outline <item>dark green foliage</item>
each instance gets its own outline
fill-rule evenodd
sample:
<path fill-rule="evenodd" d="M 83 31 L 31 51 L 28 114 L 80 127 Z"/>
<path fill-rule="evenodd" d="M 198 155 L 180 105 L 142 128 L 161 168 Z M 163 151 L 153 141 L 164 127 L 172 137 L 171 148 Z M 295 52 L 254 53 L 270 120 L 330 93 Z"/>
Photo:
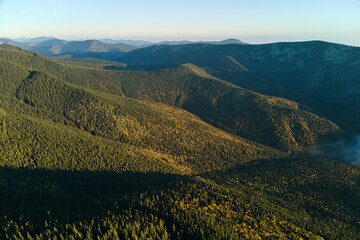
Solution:
<path fill-rule="evenodd" d="M 313 145 L 323 141 L 336 139 L 342 136 L 341 130 L 336 125 L 305 110 L 298 104 L 285 99 L 265 96 L 240 88 L 217 79 L 205 73 L 202 69 L 190 64 L 186 64 L 178 68 L 155 71 L 151 75 L 147 72 L 126 73 L 132 81 L 121 80 L 122 92 L 127 96 L 143 99 L 149 99 L 181 107 L 197 115 L 210 124 L 232 133 L 282 150 L 301 151 L 304 147 Z"/>
<path fill-rule="evenodd" d="M 355 239 L 360 235 L 359 214 L 360 187 L 359 168 L 347 163 L 307 157 L 292 158 L 287 154 L 260 144 L 260 142 L 283 149 L 301 150 L 305 146 L 332 139 L 342 135 L 341 130 L 333 123 L 312 113 L 310 109 L 289 100 L 261 95 L 217 79 L 191 63 L 175 68 L 152 71 L 133 71 L 103 70 L 107 66 L 122 67 L 118 64 L 86 59 L 75 59 L 59 62 L 13 47 L 0 45 L 0 239 L 255 239 Z M 226 58 L 234 64 L 227 70 L 242 72 L 248 71 L 233 59 Z M 256 142 L 230 134 L 232 133 L 249 138 Z M 218 129 L 208 123 L 217 126 L 227 131 Z"/>
<path fill-rule="evenodd" d="M 148 150 L 134 147 L 130 145 L 94 137 L 89 134 L 69 128 L 65 128 L 61 125 L 55 125 L 48 122 L 30 119 L 7 116 L 5 120 L 2 118 L 2 133 L 0 145 L 0 152 L 1 166 L 16 167 L 22 167 L 69 170 L 78 170 L 85 169 L 89 170 L 146 171 L 159 171 L 160 169 L 165 172 L 180 172 L 180 170 L 176 170 L 176 165 L 167 164 L 169 158 L 165 155 Z"/>
<path fill-rule="evenodd" d="M 217 239 L 260 238 L 321 239 L 356 239 L 360 231 L 359 225 L 356 221 L 358 212 L 351 212 L 351 218 L 346 211 L 358 211 L 359 187 L 352 182 L 359 179 L 359 169 L 343 163 L 316 159 L 303 163 L 289 159 L 267 163 L 258 170 L 258 163 L 245 165 L 237 170 L 233 170 L 227 173 L 217 173 L 215 177 L 223 185 L 228 185 L 228 188 L 221 187 L 203 178 L 194 178 L 176 175 L 156 173 L 120 173 L 104 171 L 91 172 L 85 171 L 59 171 L 0 168 L 0 188 L 2 192 L 1 212 L 5 217 L 1 218 L 0 236 L 13 238 L 28 235 L 34 238 L 46 239 L 55 237 L 69 239 L 97 238 L 104 239 L 143 239 L 151 237 L 155 239 Z M 286 169 L 294 169 L 287 175 L 282 175 Z M 290 174 L 298 174 L 298 178 L 289 179 Z M 285 163 L 284 170 L 280 164 Z"/>
<path fill-rule="evenodd" d="M 138 49 L 121 56 L 118 60 L 131 66 L 148 69 L 174 67 L 184 63 L 191 63 L 206 69 L 210 74 L 237 85 L 246 88 L 265 94 L 284 97 L 297 102 L 308 105 L 336 123 L 341 127 L 349 131 L 360 133 L 360 93 L 359 79 L 360 75 L 360 48 L 318 41 L 309 41 L 311 42 L 279 43 L 256 45 L 226 45 L 222 46 L 202 44 L 197 44 L 177 46 L 153 46 L 148 48 Z"/>
<path fill-rule="evenodd" d="M 266 96 L 232 85 L 211 76 L 202 69 L 190 64 L 184 64 L 178 68 L 153 71 L 107 71 L 69 66 L 52 61 L 44 57 L 34 56 L 30 53 L 3 50 L 11 53 L 4 56 L 11 61 L 21 57 L 24 66 L 45 70 L 67 81 L 102 91 L 133 98 L 151 100 L 181 107 L 200 117 L 207 122 L 226 131 L 248 139 L 286 151 L 302 151 L 304 147 L 314 145 L 326 141 L 337 139 L 343 136 L 341 130 L 333 123 L 315 115 L 296 103 L 285 99 Z"/>
<path fill-rule="evenodd" d="M 253 162 L 225 172 L 213 174 L 211 178 L 221 185 L 235 189 L 241 189 L 253 194 L 260 198 L 266 199 L 288 209 L 305 213 L 309 215 L 294 221 L 299 225 L 304 226 L 312 232 L 316 232 L 327 239 L 356 239 L 359 233 L 360 205 L 360 169 L 347 163 L 331 160 L 317 158 L 303 157 L 263 162 Z"/>
<path fill-rule="evenodd" d="M 58 61 L 74 65 L 82 66 L 99 69 L 112 70 L 131 70 L 131 68 L 128 68 L 126 64 L 115 62 L 108 61 L 99 59 L 89 58 L 81 57 L 83 58 L 75 58 L 70 55 L 62 55 L 54 58 Z"/>
<path fill-rule="evenodd" d="M 11 95 L 2 99 L 1 105 L 5 110 L 15 115 L 24 114 L 58 123 L 57 127 L 62 128 L 62 124 L 83 130 L 90 134 L 118 142 L 129 144 L 140 149 L 139 151 L 148 151 L 159 154 L 159 158 L 171 168 L 178 168 L 185 172 L 199 172 L 232 167 L 239 163 L 255 159 L 276 158 L 284 154 L 256 143 L 239 138 L 210 126 L 186 111 L 160 104 L 142 102 L 124 97 L 115 96 L 103 93 L 95 92 L 71 85 L 47 73 L 32 71 L 27 78 L 23 79 L 16 88 Z M 14 134 L 23 130 L 32 131 L 35 124 L 28 128 L 13 127 Z M 15 123 L 22 119 L 9 117 L 9 121 Z M 51 156 L 44 156 L 39 158 L 51 162 Z M 20 133 L 30 137 L 34 133 Z M 14 71 L 23 69 L 14 65 Z M 86 151 L 90 148 L 85 148 L 78 151 Z M 52 141 L 58 141 L 55 135 Z M 72 140 L 65 140 L 72 144 Z M 83 144 L 77 144 L 80 148 Z M 71 158 L 71 154 L 65 158 Z M 12 144 L 7 147 L 13 148 Z M 48 122 L 49 127 L 53 126 Z M 21 159 L 23 155 L 17 158 Z"/>

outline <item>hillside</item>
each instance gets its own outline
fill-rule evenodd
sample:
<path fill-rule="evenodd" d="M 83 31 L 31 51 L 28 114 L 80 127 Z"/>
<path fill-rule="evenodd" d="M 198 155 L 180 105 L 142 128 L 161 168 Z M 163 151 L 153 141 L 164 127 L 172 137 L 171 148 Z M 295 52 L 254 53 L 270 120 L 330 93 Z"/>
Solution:
<path fill-rule="evenodd" d="M 63 49 L 62 49 L 68 42 L 64 40 L 56 39 L 52 39 L 48 40 L 42 41 L 38 43 L 30 48 L 26 48 L 29 50 L 31 50 L 37 52 L 37 53 L 50 56 L 59 54 L 63 52 Z"/>
<path fill-rule="evenodd" d="M 35 71 L 29 71 L 15 64 L 0 61 L 2 69 L 6 69 L 6 73 L 1 74 L 1 83 L 6 91 L 2 91 L 0 104 L 1 108 L 13 115 L 24 114 L 33 118 L 49 121 L 82 130 L 92 135 L 115 141 L 132 145 L 148 151 L 152 151 L 167 155 L 164 161 L 168 161 L 170 165 L 178 166 L 185 169 L 191 169 L 195 172 L 200 172 L 223 168 L 227 168 L 246 161 L 263 158 L 269 158 L 283 156 L 280 152 L 232 135 L 217 129 L 203 122 L 198 118 L 186 111 L 159 104 L 144 102 L 124 97 L 119 97 L 98 92 L 90 91 L 67 83 L 47 73 Z M 18 76 L 18 80 L 13 77 Z M 163 126 L 167 126 L 166 131 Z"/>
<path fill-rule="evenodd" d="M 184 63 L 191 63 L 207 70 L 210 74 L 237 85 L 265 94 L 283 97 L 303 104 L 308 105 L 343 128 L 351 132 L 360 133 L 359 93 L 360 89 L 359 80 L 360 72 L 359 68 L 360 58 L 360 48 L 324 42 L 313 41 L 311 42 L 277 43 L 258 45 L 225 45 L 221 46 L 201 44 L 175 46 L 156 46 L 135 50 L 119 58 L 118 60 L 131 66 L 149 69 L 158 68 L 174 67 Z M 229 56 L 249 71 L 241 72 L 233 70 L 229 71 L 234 62 L 228 61 L 225 67 L 223 59 Z"/>
<path fill-rule="evenodd" d="M 296 103 L 284 99 L 265 96 L 227 83 L 211 76 L 201 69 L 193 65 L 183 65 L 178 68 L 153 71 L 108 71 L 80 68 L 60 64 L 40 56 L 36 56 L 31 53 L 18 51 L 12 47 L 10 51 L 2 51 L 4 58 L 14 61 L 22 61 L 24 65 L 32 68 L 45 70 L 67 81 L 95 89 L 133 98 L 151 100 L 164 103 L 183 108 L 198 116 L 207 122 L 226 131 L 251 140 L 286 151 L 292 151 L 297 152 L 302 150 L 306 147 L 320 143 L 337 139 L 342 136 L 341 130 L 334 124 L 327 120 L 317 116 Z"/>
<path fill-rule="evenodd" d="M 8 44 L 14 46 L 25 48 L 29 48 L 32 44 L 31 43 L 17 42 L 7 38 L 0 38 L 0 45 L 3 44 Z"/>
<path fill-rule="evenodd" d="M 132 70 L 126 64 L 115 62 L 98 59 L 82 57 L 77 58 L 70 55 L 59 55 L 61 56 L 52 57 L 55 59 L 60 62 L 70 64 L 73 66 L 81 66 L 99 69 L 110 70 Z"/>
<path fill-rule="evenodd" d="M 202 70 L 193 65 L 183 65 L 179 68 L 157 71 L 153 71 L 154 76 L 143 75 L 126 82 L 122 82 L 122 91 L 126 96 L 149 99 L 181 107 L 199 116 L 206 121 L 220 128 L 237 135 L 286 151 L 301 151 L 304 147 L 314 145 L 320 142 L 334 140 L 341 136 L 341 131 L 336 125 L 305 110 L 299 104 L 283 99 L 261 95 L 232 85 L 210 76 Z"/>
<path fill-rule="evenodd" d="M 259 94 L 219 79 L 193 64 L 184 64 L 177 67 L 151 71 L 127 70 L 107 70 L 129 66 L 112 62 L 66 56 L 56 60 L 15 47 L 0 45 L 0 239 L 236 239 L 240 238 L 257 239 L 354 239 L 360 234 L 358 202 L 360 198 L 359 168 L 349 163 L 305 156 L 293 156 L 262 144 L 285 150 L 298 151 L 307 146 L 343 136 L 342 131 L 333 123 L 312 113 L 310 108 L 286 99 Z M 231 57 L 222 59 L 228 71 L 243 73 L 251 71 Z"/>

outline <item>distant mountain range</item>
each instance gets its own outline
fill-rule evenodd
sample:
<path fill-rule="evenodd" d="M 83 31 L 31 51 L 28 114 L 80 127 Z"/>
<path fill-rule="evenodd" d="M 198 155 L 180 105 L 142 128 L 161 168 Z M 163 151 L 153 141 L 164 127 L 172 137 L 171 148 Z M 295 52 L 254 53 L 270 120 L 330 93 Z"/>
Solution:
<path fill-rule="evenodd" d="M 51 56 L 66 54 L 79 54 L 102 53 L 121 53 L 130 51 L 136 49 L 137 47 L 122 43 L 109 44 L 96 40 L 73 41 L 69 41 L 53 38 L 36 38 L 34 39 L 28 39 L 25 43 L 25 39 L 23 42 L 17 42 L 13 40 L 9 39 L 0 39 L 0 43 L 7 44 L 23 48 L 27 50 L 33 51 L 40 54 Z M 44 39 L 44 41 L 39 41 L 40 39 Z"/>
<path fill-rule="evenodd" d="M 0 44 L 7 44 L 15 46 L 41 54 L 48 56 L 51 56 L 67 54 L 72 54 L 78 57 L 97 57 L 104 58 L 108 60 L 112 60 L 122 54 L 120 53 L 128 52 L 138 48 L 148 47 L 154 45 L 178 45 L 199 43 L 208 44 L 224 45 L 229 44 L 247 44 L 237 39 L 229 39 L 221 41 L 199 41 L 195 42 L 191 41 L 170 41 L 154 42 L 139 40 L 125 40 L 121 39 L 117 40 L 111 39 L 104 39 L 98 40 L 94 39 L 90 40 L 70 41 L 59 39 L 52 37 L 38 37 L 36 38 L 20 38 L 14 39 L 4 38 L 0 38 Z M 102 53 L 112 53 L 113 55 L 105 57 Z"/>
<path fill-rule="evenodd" d="M 148 47 L 154 45 L 173 45 L 194 44 L 200 43 L 205 44 L 215 44 L 219 45 L 234 44 L 248 44 L 237 39 L 228 39 L 220 41 L 190 41 L 186 40 L 176 41 L 168 41 L 154 42 L 138 40 L 125 40 L 119 39 L 121 40 L 105 39 L 101 39 L 99 40 L 103 42 L 109 44 L 122 43 L 138 47 L 140 48 L 144 47 Z"/>
<path fill-rule="evenodd" d="M 44 41 L 56 39 L 57 38 L 51 37 L 37 37 L 35 38 L 20 38 L 12 39 L 16 42 L 31 43 L 39 43 Z"/>
<path fill-rule="evenodd" d="M 225 39 L 227 40 L 219 41 L 189 41 L 185 40 L 181 41 L 163 41 L 152 45 L 177 45 L 194 44 L 200 44 L 198 43 L 205 44 L 223 45 L 232 44 L 248 44 L 236 39 Z"/>

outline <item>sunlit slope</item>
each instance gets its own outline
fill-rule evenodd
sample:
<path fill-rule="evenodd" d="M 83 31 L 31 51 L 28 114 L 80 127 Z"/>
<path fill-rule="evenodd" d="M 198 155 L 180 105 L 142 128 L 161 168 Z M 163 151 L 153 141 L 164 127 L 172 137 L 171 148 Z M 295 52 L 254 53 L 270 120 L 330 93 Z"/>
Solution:
<path fill-rule="evenodd" d="M 161 154 L 165 154 L 169 165 L 183 168 L 185 172 L 200 172 L 231 167 L 240 163 L 256 159 L 280 157 L 284 154 L 275 150 L 235 136 L 223 131 L 203 122 L 197 117 L 184 110 L 160 104 L 145 102 L 125 97 L 110 95 L 104 93 L 91 91 L 70 84 L 52 75 L 36 71 L 28 71 L 28 76 L 18 82 L 18 86 L 10 84 L 9 91 L 2 92 L 0 100 L 0 106 L 7 112 L 14 116 L 28 116 L 37 121 L 45 120 L 57 123 L 63 128 L 79 129 L 96 137 L 101 137 L 112 141 L 125 143 L 143 149 Z M 13 71 L 26 71 L 13 63 Z M 14 143 L 20 145 L 20 137 Z M 3 82 L 10 82 L 9 79 Z M 27 136 L 31 138 L 31 133 Z"/>
<path fill-rule="evenodd" d="M 305 110 L 309 108 L 282 98 L 270 97 L 237 87 L 212 76 L 195 65 L 185 64 L 178 67 L 152 71 L 107 71 L 96 69 L 106 62 L 83 59 L 85 64 L 65 64 L 15 48 L 0 46 L 0 73 L 0 239 L 7 239 L 210 239 L 356 239 L 360 232 L 359 217 L 359 168 L 349 163 L 309 157 L 303 155 L 295 157 L 218 129 L 208 123 L 217 125 L 228 131 L 240 131 L 255 137 L 259 134 L 267 141 L 269 136 L 281 147 L 295 151 L 302 149 L 300 143 L 315 144 L 342 134 L 336 125 Z M 229 64 L 228 71 L 247 72 L 248 68 L 228 57 L 223 62 Z"/>
<path fill-rule="evenodd" d="M 86 170 L 93 171 L 108 170 L 121 172 L 124 171 L 147 172 L 157 171 L 186 174 L 190 172 L 184 167 L 177 166 L 169 156 L 147 149 L 132 146 L 128 144 L 108 140 L 93 136 L 83 131 L 46 121 L 24 116 L 15 116 L 12 114 L 2 115 L 3 110 L 0 110 L 0 129 L 1 133 L 0 144 L 1 167 L 50 169 L 55 170 Z"/>
<path fill-rule="evenodd" d="M 343 128 L 349 131 L 360 133 L 360 100 L 359 96 L 360 88 L 360 48 L 321 41 L 310 41 L 308 42 L 288 42 L 253 45 L 229 45 L 219 46 L 203 44 L 197 44 L 177 46 L 156 46 L 135 50 L 119 58 L 118 60 L 132 66 L 148 69 L 174 67 L 184 63 L 191 63 L 201 67 L 220 78 L 238 85 L 261 93 L 284 97 L 310 106 Z M 249 71 L 241 73 L 234 68 L 234 61 L 224 61 L 227 55 Z"/>
<path fill-rule="evenodd" d="M 200 117 L 207 122 L 226 131 L 282 150 L 301 151 L 304 147 L 314 145 L 323 141 L 334 140 L 341 135 L 340 129 L 333 123 L 310 112 L 305 111 L 303 107 L 294 102 L 285 99 L 261 95 L 225 82 L 213 77 L 194 65 L 188 64 L 175 68 L 151 71 L 109 71 L 81 68 L 55 62 L 43 56 L 35 56 L 31 53 L 11 48 L 2 51 L 5 59 L 10 60 L 20 58 L 24 60 L 20 63 L 24 66 L 47 71 L 67 81 L 102 91 L 133 98 L 151 100 L 181 107 Z"/>
<path fill-rule="evenodd" d="M 298 151 L 309 145 L 314 145 L 324 140 L 332 140 L 340 135 L 340 129 L 333 123 L 310 112 L 303 110 L 299 104 L 282 98 L 271 97 L 255 93 L 232 85 L 208 75 L 201 69 L 191 64 L 187 64 L 174 69 L 169 69 L 152 71 L 153 75 L 149 77 L 149 72 L 138 73 L 133 77 L 129 77 L 130 81 L 122 81 L 122 90 L 125 95 L 136 98 L 150 99 L 181 107 L 199 116 L 206 121 L 220 128 L 243 137 L 285 150 Z"/>

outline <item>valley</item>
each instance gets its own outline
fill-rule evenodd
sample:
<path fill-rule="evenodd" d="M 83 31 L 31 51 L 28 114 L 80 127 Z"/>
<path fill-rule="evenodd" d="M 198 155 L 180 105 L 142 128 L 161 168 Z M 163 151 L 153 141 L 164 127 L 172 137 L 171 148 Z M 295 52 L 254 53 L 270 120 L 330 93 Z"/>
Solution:
<path fill-rule="evenodd" d="M 66 42 L 56 39 L 46 39 L 31 47 L 0 44 L 0 239 L 356 239 L 360 234 L 360 166 L 339 156 L 308 154 L 309 150 L 342 142 L 351 142 L 354 135 L 360 134 L 360 92 L 359 48 L 319 41 L 254 45 L 235 40 L 220 42 L 166 42 L 156 45 L 130 45 L 123 43 L 92 41 Z"/>

